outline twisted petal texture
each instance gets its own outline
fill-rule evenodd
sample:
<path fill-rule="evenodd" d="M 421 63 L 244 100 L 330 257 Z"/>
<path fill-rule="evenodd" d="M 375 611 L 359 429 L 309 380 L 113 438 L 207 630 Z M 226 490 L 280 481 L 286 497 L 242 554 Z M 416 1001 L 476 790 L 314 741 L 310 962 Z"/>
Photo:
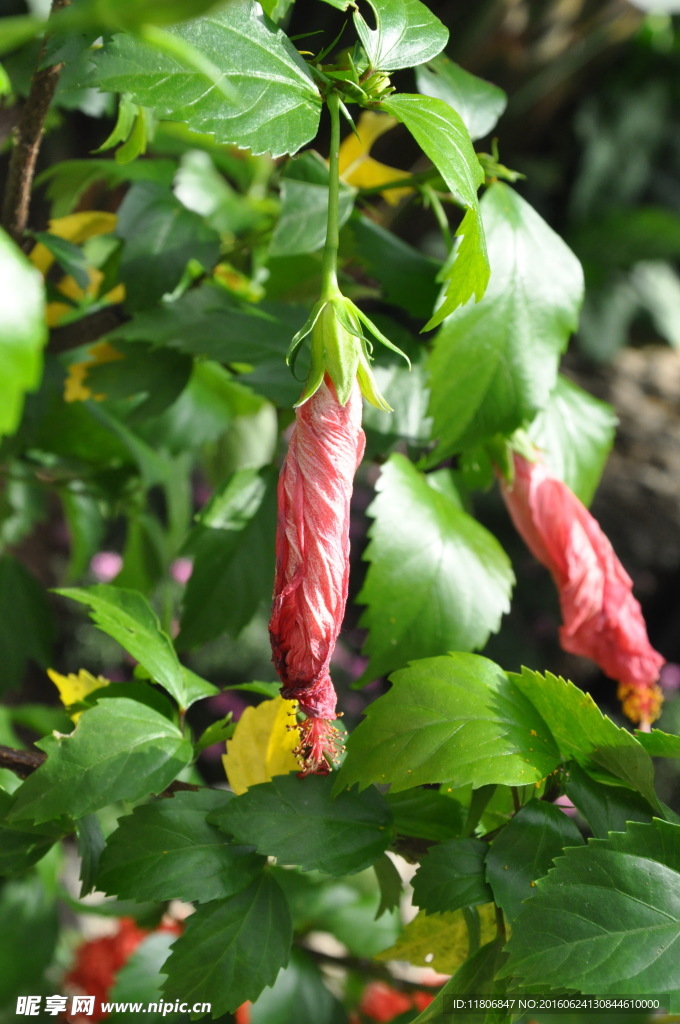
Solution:
<path fill-rule="evenodd" d="M 635 721 L 649 722 L 658 717 L 661 697 L 657 682 L 664 659 L 650 644 L 640 606 L 632 593 L 632 582 L 597 522 L 570 489 L 540 462 L 531 462 L 514 454 L 515 478 L 511 487 L 502 482 L 503 497 L 515 526 L 532 553 L 551 573 L 558 589 L 563 621 L 560 631 L 560 642 L 565 651 L 591 658 L 607 675 L 619 682 L 619 694 L 627 714 Z"/>
<path fill-rule="evenodd" d="M 349 517 L 354 475 L 363 455 L 365 439 L 361 426 L 361 395 L 356 382 L 345 406 L 340 404 L 328 375 L 313 396 L 296 410 L 296 422 L 278 484 L 277 563 L 272 614 L 269 627 L 275 666 L 283 684 L 283 697 L 298 700 L 301 710 L 311 718 L 335 719 L 336 697 L 328 667 L 343 620 L 347 595 L 349 568 Z"/>

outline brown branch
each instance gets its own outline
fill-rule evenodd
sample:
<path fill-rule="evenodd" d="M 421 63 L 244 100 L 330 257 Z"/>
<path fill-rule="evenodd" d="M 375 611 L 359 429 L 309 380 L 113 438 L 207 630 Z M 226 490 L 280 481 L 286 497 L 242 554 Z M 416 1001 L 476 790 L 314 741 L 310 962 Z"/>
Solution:
<path fill-rule="evenodd" d="M 19 778 L 24 779 L 43 764 L 46 759 L 46 755 L 43 752 L 18 750 L 0 745 L 0 768 L 5 768 L 14 772 Z"/>
<path fill-rule="evenodd" d="M 53 329 L 50 334 L 49 347 L 50 352 L 57 354 L 96 341 L 129 319 L 123 314 L 121 306 L 107 306 L 74 322 Z"/>
<path fill-rule="evenodd" d="M 13 130 L 14 145 L 10 160 L 2 219 L 3 227 L 17 242 L 21 241 L 28 223 L 31 192 L 46 116 L 54 95 L 63 63 L 59 63 L 36 71 L 33 76 L 28 97 L 16 126 Z M 51 16 L 69 4 L 71 0 L 52 0 Z M 45 55 L 45 43 L 43 43 L 38 63 L 39 69 Z"/>

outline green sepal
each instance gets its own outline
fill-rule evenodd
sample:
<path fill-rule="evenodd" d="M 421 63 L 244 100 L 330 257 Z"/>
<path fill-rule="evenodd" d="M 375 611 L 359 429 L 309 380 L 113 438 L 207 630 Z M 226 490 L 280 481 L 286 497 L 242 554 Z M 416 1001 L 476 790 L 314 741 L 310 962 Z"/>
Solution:
<path fill-rule="evenodd" d="M 296 333 L 291 341 L 286 357 L 286 362 L 295 376 L 295 365 L 299 351 L 303 341 L 312 331 L 323 309 L 327 303 L 325 299 L 321 299 L 316 303 L 302 328 Z"/>

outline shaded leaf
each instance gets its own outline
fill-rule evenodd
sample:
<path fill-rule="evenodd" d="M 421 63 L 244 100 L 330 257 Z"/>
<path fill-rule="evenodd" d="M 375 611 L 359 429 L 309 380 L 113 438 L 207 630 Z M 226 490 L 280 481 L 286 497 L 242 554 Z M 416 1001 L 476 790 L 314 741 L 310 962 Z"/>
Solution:
<path fill-rule="evenodd" d="M 403 891 L 403 884 L 401 876 L 395 865 L 394 861 L 385 852 L 373 864 L 380 890 L 380 902 L 376 914 L 376 920 L 385 913 L 399 908 Z"/>
<path fill-rule="evenodd" d="M 505 1011 L 479 1011 L 467 1012 L 456 1007 L 456 997 L 494 997 L 502 999 L 507 984 L 497 979 L 499 967 L 506 961 L 506 955 L 503 951 L 504 939 L 498 937 L 484 945 L 463 963 L 435 998 L 415 1020 L 412 1024 L 438 1024 L 451 1014 L 455 1013 L 456 1024 L 503 1024 L 508 1019 Z"/>
<path fill-rule="evenodd" d="M 311 958 L 302 951 L 294 948 L 288 966 L 280 971 L 273 985 L 265 989 L 249 1009 L 250 1024 L 289 1024 L 293 1021 L 297 1024 L 344 1024 L 347 1018 L 342 1006 L 325 985 L 321 971 Z"/>
<path fill-rule="evenodd" d="M 606 784 L 591 777 L 575 763 L 569 765 L 566 788 L 566 794 L 587 821 L 596 838 L 606 838 L 610 831 L 624 831 L 628 822 L 632 821 L 651 822 L 654 812 L 649 803 L 638 793 L 625 787 Z"/>
<path fill-rule="evenodd" d="M 295 864 L 307 869 L 320 870 L 332 875 L 352 874 L 370 866 L 383 853 L 390 839 L 389 825 L 391 818 L 387 804 L 376 790 L 370 789 L 361 794 L 354 792 L 343 792 L 331 800 L 333 778 L 326 776 L 313 776 L 303 779 L 293 776 L 278 776 L 268 783 L 255 786 L 210 818 L 241 842 L 255 847 L 260 853 L 276 857 L 280 864 Z"/>
<path fill-rule="evenodd" d="M 471 650 L 484 646 L 491 632 L 497 632 L 502 614 L 509 610 L 509 596 L 514 580 L 509 560 L 494 537 L 439 490 L 401 454 L 393 454 L 383 467 L 377 486 L 377 496 L 369 511 L 374 520 L 369 532 L 371 542 L 364 557 L 371 563 L 358 602 L 367 606 L 360 623 L 370 629 L 364 648 L 370 659 L 362 678 L 366 682 L 412 660 L 453 650 Z"/>
<path fill-rule="evenodd" d="M 393 828 L 399 834 L 440 842 L 462 835 L 466 814 L 461 804 L 456 800 L 435 789 L 412 789 L 396 793 L 392 792 L 387 794 L 387 801 L 393 816 Z"/>
<path fill-rule="evenodd" d="M 423 910 L 431 914 L 454 911 L 471 906 L 485 904 L 493 900 L 493 895 L 485 879 L 484 864 L 489 844 L 473 838 L 459 838 L 431 847 L 422 860 L 412 881 L 414 892 L 414 902 Z"/>
<path fill-rule="evenodd" d="M 538 782 L 555 767 L 560 758 L 553 739 L 536 710 L 495 663 L 474 654 L 455 654 L 417 661 L 391 676 L 392 689 L 369 706 L 365 718 L 349 737 L 347 757 L 337 776 L 336 789 L 358 782 L 362 788 L 372 783 L 391 783 L 395 792 L 427 783 L 454 781 L 457 786 L 471 783 L 475 789 L 487 784 L 523 785 Z"/>
<path fill-rule="evenodd" d="M 325 244 L 328 209 L 328 167 L 315 152 L 306 152 L 287 165 L 281 180 L 281 211 L 272 238 L 270 252 L 276 256 L 315 252 Z M 356 190 L 340 182 L 338 201 L 338 220 L 341 227 L 352 213 Z"/>
<path fill-rule="evenodd" d="M 10 689 L 17 686 L 22 682 L 27 663 L 31 658 L 42 667 L 47 667 L 52 657 L 53 627 L 51 611 L 44 591 L 36 579 L 11 555 L 5 554 L 0 557 L 0 656 L 2 667 L 0 689 Z"/>
<path fill-rule="evenodd" d="M 382 960 L 405 960 L 415 966 L 429 967 L 440 973 L 454 973 L 467 958 L 469 949 L 469 936 L 465 918 L 462 911 L 428 915 L 421 911 L 405 928 L 394 945 L 380 953 L 375 959 Z M 492 905 L 485 905 L 480 912 L 481 938 L 484 943 L 492 937 L 495 931 L 495 917 Z"/>

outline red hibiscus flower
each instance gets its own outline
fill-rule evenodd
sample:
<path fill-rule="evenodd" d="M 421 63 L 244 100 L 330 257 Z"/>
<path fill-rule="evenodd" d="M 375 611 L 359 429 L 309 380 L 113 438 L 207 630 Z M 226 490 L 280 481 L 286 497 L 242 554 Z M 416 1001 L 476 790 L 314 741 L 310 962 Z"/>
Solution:
<path fill-rule="evenodd" d="M 514 457 L 515 476 L 511 485 L 501 481 L 503 496 L 514 524 L 532 553 L 551 573 L 558 589 L 563 621 L 559 640 L 566 651 L 591 658 L 608 675 L 619 682 L 619 694 L 626 715 L 646 727 L 658 716 L 662 698 L 657 682 L 664 658 L 650 646 L 640 606 L 632 593 L 632 582 L 597 522 L 570 489 L 540 461 L 531 462 L 515 452 Z"/>

